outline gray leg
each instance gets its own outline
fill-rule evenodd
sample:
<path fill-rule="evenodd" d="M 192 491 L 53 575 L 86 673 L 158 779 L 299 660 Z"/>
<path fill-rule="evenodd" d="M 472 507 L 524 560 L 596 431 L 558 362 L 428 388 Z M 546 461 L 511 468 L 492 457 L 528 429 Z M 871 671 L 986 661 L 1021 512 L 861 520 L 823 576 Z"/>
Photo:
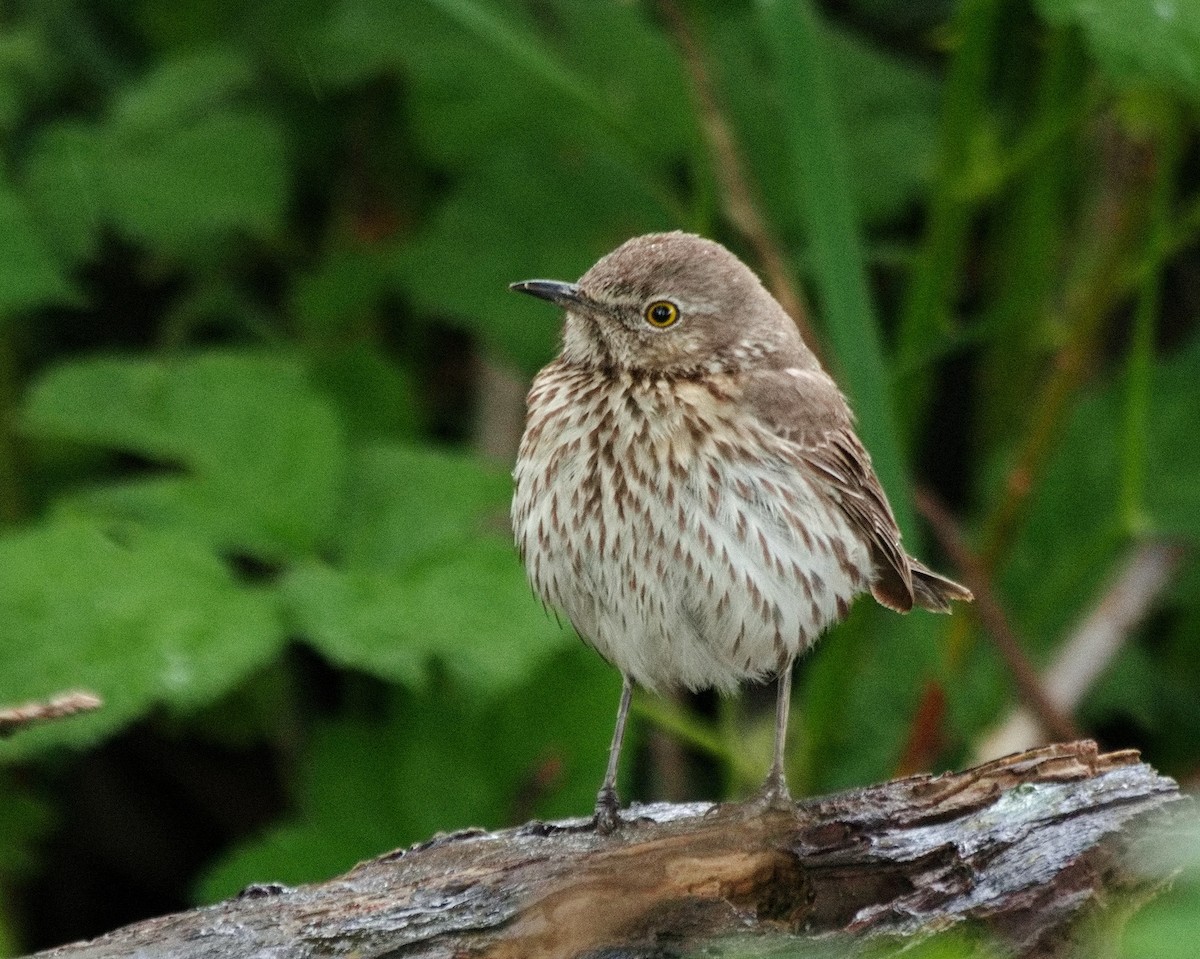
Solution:
<path fill-rule="evenodd" d="M 621 821 L 618 814 L 619 802 L 616 790 L 616 782 L 620 755 L 633 687 L 631 679 L 626 676 L 623 680 L 623 687 L 619 704 L 615 728 L 611 745 L 607 770 L 603 784 L 597 796 L 594 819 L 597 831 L 606 834 L 612 832 Z"/>
<path fill-rule="evenodd" d="M 761 795 L 770 805 L 779 802 L 791 802 L 784 772 L 784 756 L 791 696 L 792 662 L 790 661 L 778 676 L 774 754 L 773 761 L 770 771 L 761 791 Z"/>

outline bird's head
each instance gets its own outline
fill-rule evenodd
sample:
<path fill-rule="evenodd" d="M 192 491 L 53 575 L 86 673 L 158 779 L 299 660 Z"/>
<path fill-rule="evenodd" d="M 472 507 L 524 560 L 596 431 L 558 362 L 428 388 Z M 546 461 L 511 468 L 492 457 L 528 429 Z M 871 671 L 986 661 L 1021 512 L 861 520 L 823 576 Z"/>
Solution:
<path fill-rule="evenodd" d="M 568 362 L 609 370 L 667 376 L 712 374 L 756 367 L 805 366 L 815 362 L 790 318 L 747 266 L 721 245 L 693 234 L 670 232 L 632 238 L 599 260 L 575 283 L 547 280 L 530 280 L 512 284 L 512 289 L 551 301 L 566 309 L 562 355 Z"/>

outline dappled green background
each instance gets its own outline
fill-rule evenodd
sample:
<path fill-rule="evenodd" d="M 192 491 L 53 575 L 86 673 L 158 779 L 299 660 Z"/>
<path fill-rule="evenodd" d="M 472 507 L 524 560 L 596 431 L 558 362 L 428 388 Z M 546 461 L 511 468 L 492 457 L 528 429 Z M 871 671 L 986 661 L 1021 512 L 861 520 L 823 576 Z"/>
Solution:
<path fill-rule="evenodd" d="M 918 485 L 950 505 L 1034 663 L 1042 665 L 1097 602 L 1119 561 L 1141 542 L 1200 540 L 1200 152 L 1200 5 L 1180 0 L 828 0 L 264 0 L 12 0 L 0 15 L 0 708 L 81 687 L 104 696 L 103 710 L 0 740 L 0 956 L 101 932 L 122 922 L 231 894 L 249 882 L 314 880 L 439 830 L 588 812 L 601 775 L 620 681 L 530 598 L 506 525 L 522 385 L 554 352 L 558 320 L 505 285 L 530 276 L 573 278 L 627 236 L 677 227 L 719 238 L 761 270 L 771 250 L 804 294 L 816 343 L 849 395 L 912 550 L 953 572 L 913 505 Z M 969 761 L 982 736 L 1019 700 L 1012 680 L 973 614 L 900 618 L 863 604 L 800 669 L 789 776 L 803 794 Z M 1074 717 L 1108 747 L 1138 746 L 1163 770 L 1194 785 L 1200 776 L 1200 571 L 1190 558 Z M 639 700 L 623 790 L 640 798 L 737 795 L 759 779 L 769 762 L 770 720 L 754 696 Z M 1132 932 L 1138 955 L 1186 955 L 1197 915 L 1167 903 Z M 712 137 L 722 123 L 733 138 L 741 175 Z M 741 183 L 763 224 L 730 207 Z"/>

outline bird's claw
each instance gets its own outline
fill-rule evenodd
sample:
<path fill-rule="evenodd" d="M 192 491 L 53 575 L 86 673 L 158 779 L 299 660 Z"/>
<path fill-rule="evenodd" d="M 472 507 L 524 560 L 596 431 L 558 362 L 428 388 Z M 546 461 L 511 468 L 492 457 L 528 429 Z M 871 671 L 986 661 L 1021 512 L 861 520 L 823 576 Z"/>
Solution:
<path fill-rule="evenodd" d="M 593 821 L 595 831 L 601 835 L 608 835 L 615 831 L 622 821 L 619 814 L 619 801 L 615 790 L 611 788 L 606 788 L 601 790 L 597 797 Z"/>
<path fill-rule="evenodd" d="M 782 772 L 773 770 L 757 793 L 749 799 L 749 804 L 764 810 L 777 809 L 789 809 L 793 807 L 794 803 Z"/>

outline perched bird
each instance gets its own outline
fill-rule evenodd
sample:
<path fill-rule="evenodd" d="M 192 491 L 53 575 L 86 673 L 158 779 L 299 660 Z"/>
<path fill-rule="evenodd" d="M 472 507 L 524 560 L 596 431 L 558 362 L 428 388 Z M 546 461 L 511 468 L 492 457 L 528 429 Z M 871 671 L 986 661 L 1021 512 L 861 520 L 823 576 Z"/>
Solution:
<path fill-rule="evenodd" d="M 733 690 L 739 683 L 778 677 L 774 760 L 761 794 L 768 803 L 788 799 L 783 761 L 793 662 L 866 591 L 892 610 L 948 612 L 950 600 L 971 600 L 971 592 L 910 557 L 844 397 L 802 340 L 794 323 L 748 267 L 717 242 L 680 232 L 634 237 L 598 261 L 577 283 L 529 279 L 511 287 L 565 308 L 561 354 L 538 374 L 527 397 L 527 421 L 514 472 L 513 526 L 519 551 L 537 597 L 566 615 L 580 636 L 621 672 L 624 681 L 605 779 L 596 800 L 596 827 L 607 832 L 619 823 L 616 775 L 633 683 L 658 691 L 675 688 Z"/>

